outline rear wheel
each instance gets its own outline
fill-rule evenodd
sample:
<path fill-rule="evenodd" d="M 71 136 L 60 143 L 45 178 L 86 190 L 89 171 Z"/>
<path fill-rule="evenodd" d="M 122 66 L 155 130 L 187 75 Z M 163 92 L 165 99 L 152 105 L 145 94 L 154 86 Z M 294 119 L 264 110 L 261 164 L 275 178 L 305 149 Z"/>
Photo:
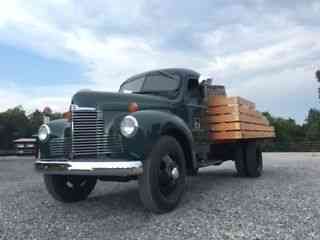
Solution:
<path fill-rule="evenodd" d="M 257 177 L 261 176 L 263 169 L 263 165 L 262 154 L 260 146 L 255 143 L 247 143 L 245 149 L 245 153 L 246 165 L 247 175 L 250 177 Z"/>
<path fill-rule="evenodd" d="M 186 181 L 186 171 L 184 154 L 182 148 L 175 138 L 168 136 L 162 136 L 153 149 L 148 158 L 144 163 L 143 169 L 143 173 L 139 178 L 139 191 L 141 200 L 147 209 L 157 213 L 162 213 L 167 212 L 175 208 L 178 204 L 185 189 Z"/>
<path fill-rule="evenodd" d="M 52 196 L 55 199 L 62 202 L 75 202 L 85 200 L 95 187 L 97 181 L 96 177 L 86 176 L 79 176 L 57 175 L 44 175 L 44 180 L 46 187 L 48 191 Z"/>
<path fill-rule="evenodd" d="M 238 144 L 240 145 L 236 147 L 234 155 L 235 161 L 235 165 L 237 172 L 238 176 L 242 177 L 246 177 L 247 176 L 247 172 L 245 154 L 245 149 L 242 144 Z"/>

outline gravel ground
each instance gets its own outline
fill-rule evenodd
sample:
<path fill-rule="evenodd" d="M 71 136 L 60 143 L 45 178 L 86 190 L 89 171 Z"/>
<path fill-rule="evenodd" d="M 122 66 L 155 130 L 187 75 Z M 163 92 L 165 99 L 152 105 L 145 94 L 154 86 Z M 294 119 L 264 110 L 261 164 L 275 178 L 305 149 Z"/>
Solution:
<path fill-rule="evenodd" d="M 179 207 L 173 212 L 162 215 L 157 215 L 147 212 L 143 207 L 139 199 L 136 182 L 122 183 L 113 183 L 99 182 L 93 193 L 86 201 L 74 204 L 64 204 L 54 201 L 46 192 L 41 176 L 33 171 L 33 158 L 0 158 L 0 239 L 133 239 L 253 239 L 320 239 L 320 154 L 274 153 L 264 154 L 265 170 L 263 176 L 257 179 L 236 178 L 233 163 L 229 161 L 218 167 L 210 167 L 201 170 L 199 176 L 188 178 L 188 189 Z"/>

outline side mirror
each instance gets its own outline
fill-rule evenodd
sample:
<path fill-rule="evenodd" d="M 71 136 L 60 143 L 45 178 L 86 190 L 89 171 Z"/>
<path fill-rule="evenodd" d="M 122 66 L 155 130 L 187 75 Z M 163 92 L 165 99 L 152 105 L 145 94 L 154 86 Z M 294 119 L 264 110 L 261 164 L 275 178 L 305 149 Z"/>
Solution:
<path fill-rule="evenodd" d="M 211 78 L 207 78 L 207 79 L 201 81 L 200 86 L 201 97 L 203 98 L 204 102 L 207 102 L 209 93 L 209 86 L 213 85 L 212 84 L 212 80 Z"/>
<path fill-rule="evenodd" d="M 204 98 L 208 98 L 209 95 L 214 96 L 224 96 L 228 95 L 226 93 L 225 86 L 221 85 L 212 85 L 212 79 L 205 79 L 207 80 L 203 80 L 200 85 L 201 87 L 201 91 L 203 91 Z M 320 72 L 319 73 L 320 75 Z"/>
<path fill-rule="evenodd" d="M 209 86 L 212 85 L 213 79 L 212 78 L 208 78 L 204 80 L 201 80 L 203 81 L 199 84 L 201 85 L 205 85 Z"/>

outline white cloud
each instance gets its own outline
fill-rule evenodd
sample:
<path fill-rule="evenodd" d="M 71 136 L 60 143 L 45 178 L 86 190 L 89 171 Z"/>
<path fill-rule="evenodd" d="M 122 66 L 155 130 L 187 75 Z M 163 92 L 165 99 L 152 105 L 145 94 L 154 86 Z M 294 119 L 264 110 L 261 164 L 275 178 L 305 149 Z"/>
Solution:
<path fill-rule="evenodd" d="M 298 67 L 294 69 L 285 69 L 282 71 L 266 75 L 258 76 L 252 78 L 248 81 L 244 82 L 236 87 L 229 89 L 230 94 L 239 95 L 251 99 L 257 103 L 259 110 L 264 111 L 269 111 L 278 116 L 295 118 L 301 123 L 305 118 L 308 109 L 317 106 L 318 102 L 317 89 L 317 82 L 313 80 L 314 76 L 314 66 L 312 65 L 308 67 Z M 303 111 L 300 109 L 306 109 Z"/>
<path fill-rule="evenodd" d="M 6 110 L 6 109 L 15 107 L 21 104 L 27 112 L 31 112 L 36 109 L 42 110 L 48 106 L 55 112 L 63 112 L 67 111 L 70 104 L 71 99 L 70 99 L 73 94 L 80 89 L 89 89 L 91 86 L 78 84 L 74 85 L 68 85 L 68 84 L 61 86 L 41 86 L 33 87 L 35 86 L 26 87 L 16 86 L 18 85 L 9 82 L 9 84 L 2 85 L 0 89 L 0 100 L 1 98 L 0 112 Z"/>
<path fill-rule="evenodd" d="M 298 99 L 303 99 L 304 95 L 298 91 L 308 81 L 306 90 L 313 91 L 313 72 L 320 62 L 319 26 L 312 24 L 308 25 L 305 21 L 312 22 L 319 11 L 319 5 L 316 1 L 303 4 L 297 13 L 289 8 L 280 8 L 275 12 L 278 6 L 261 1 L 251 6 L 239 3 L 235 5 L 219 4 L 215 9 L 210 1 L 199 4 L 185 3 L 186 9 L 194 9 L 200 12 L 188 14 L 173 3 L 165 3 L 157 4 L 157 1 L 80 1 L 34 1 L 11 0 L 3 3 L 0 9 L 0 42 L 31 50 L 44 57 L 79 63 L 85 66 L 88 83 L 83 83 L 85 88 L 115 90 L 126 77 L 150 69 L 164 67 L 186 67 L 201 71 L 205 75 L 211 74 L 218 83 L 226 84 L 231 92 L 240 93 L 252 98 L 271 111 L 288 116 L 298 116 L 302 109 L 306 110 L 314 101 L 310 98 L 306 106 L 301 106 L 299 110 L 287 110 Z M 63 94 L 47 98 L 47 94 L 40 93 L 34 96 L 34 100 L 29 103 L 30 108 L 38 106 L 41 101 L 50 104 L 59 109 L 68 102 L 71 95 L 79 86 L 72 86 L 69 91 Z M 12 87 L 13 95 L 3 106 L 10 106 L 14 103 L 21 103 L 31 95 Z M 286 107 L 280 108 L 276 106 L 272 107 L 274 103 L 273 99 L 280 99 L 281 95 L 287 98 Z M 232 19 L 225 16 L 228 11 L 234 13 Z M 187 42 L 192 48 L 182 47 Z M 210 6 L 217 11 L 209 11 Z M 260 88 L 264 91 L 255 91 Z"/>

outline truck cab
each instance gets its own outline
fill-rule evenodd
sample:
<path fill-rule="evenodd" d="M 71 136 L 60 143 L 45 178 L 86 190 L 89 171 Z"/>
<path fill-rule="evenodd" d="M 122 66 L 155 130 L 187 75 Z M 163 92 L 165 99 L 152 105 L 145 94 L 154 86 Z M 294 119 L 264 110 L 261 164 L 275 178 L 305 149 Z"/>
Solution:
<path fill-rule="evenodd" d="M 46 187 L 49 193 L 56 199 L 63 202 L 73 202 L 83 200 L 88 197 L 98 180 L 105 181 L 119 181 L 138 180 L 140 197 L 146 208 L 157 213 L 167 212 L 175 208 L 180 200 L 185 188 L 187 175 L 196 175 L 200 167 L 211 165 L 218 165 L 227 160 L 235 160 L 236 168 L 240 176 L 260 176 L 262 169 L 262 163 L 261 152 L 255 143 L 232 142 L 214 143 L 208 137 L 208 125 L 206 121 L 208 89 L 208 81 L 199 82 L 200 74 L 192 70 L 186 69 L 160 69 L 139 74 L 131 77 L 122 83 L 118 93 L 91 91 L 79 91 L 72 98 L 69 112 L 64 115 L 64 119 L 56 120 L 43 125 L 39 129 L 40 156 L 35 163 L 36 170 L 43 174 Z"/>

